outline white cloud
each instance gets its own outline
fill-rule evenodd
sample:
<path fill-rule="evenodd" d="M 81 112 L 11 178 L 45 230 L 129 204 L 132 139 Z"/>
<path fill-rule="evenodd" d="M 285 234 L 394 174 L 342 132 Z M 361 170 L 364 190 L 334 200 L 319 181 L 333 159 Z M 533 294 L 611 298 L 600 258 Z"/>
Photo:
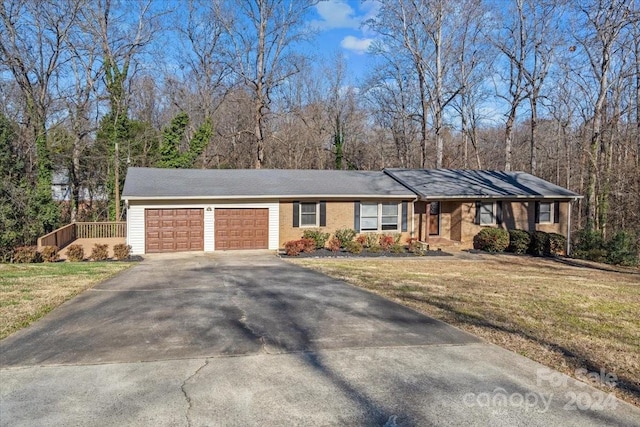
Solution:
<path fill-rule="evenodd" d="M 321 19 L 312 21 L 311 25 L 316 28 L 324 30 L 339 28 L 351 28 L 355 29 L 359 27 L 362 20 L 362 18 L 357 17 L 354 9 L 344 0 L 330 0 L 326 1 L 322 1 L 316 5 L 316 10 Z"/>
<path fill-rule="evenodd" d="M 349 35 L 344 38 L 341 42 L 341 47 L 348 50 L 352 51 L 358 54 L 364 54 L 368 49 L 373 41 L 373 38 L 360 38 L 353 36 Z"/>

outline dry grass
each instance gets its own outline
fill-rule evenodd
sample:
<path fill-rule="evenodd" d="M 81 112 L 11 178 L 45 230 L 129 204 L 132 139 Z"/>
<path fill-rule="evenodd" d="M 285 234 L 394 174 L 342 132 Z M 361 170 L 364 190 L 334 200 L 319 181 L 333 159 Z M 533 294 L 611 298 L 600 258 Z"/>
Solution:
<path fill-rule="evenodd" d="M 131 263 L 110 262 L 82 263 L 61 263 L 29 264 L 0 264 L 0 339 L 4 338 L 14 332 L 29 325 L 67 300 L 98 283 L 131 266 Z"/>
<path fill-rule="evenodd" d="M 304 259 L 291 261 L 369 290 L 468 331 L 489 341 L 571 375 L 580 367 L 594 373 L 603 369 L 618 376 L 618 384 L 614 391 L 620 397 L 640 407 L 640 270 L 620 269 L 612 271 L 610 266 L 576 264 L 555 260 L 503 255 L 498 256 L 461 254 L 455 257 L 431 259 Z"/>

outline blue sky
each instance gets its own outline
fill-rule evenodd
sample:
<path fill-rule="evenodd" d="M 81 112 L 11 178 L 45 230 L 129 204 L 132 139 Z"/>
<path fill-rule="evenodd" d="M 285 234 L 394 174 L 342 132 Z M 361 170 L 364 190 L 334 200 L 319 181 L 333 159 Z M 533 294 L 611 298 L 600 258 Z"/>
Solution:
<path fill-rule="evenodd" d="M 363 21 L 375 17 L 380 5 L 374 0 L 327 0 L 319 3 L 315 8 L 315 16 L 312 16 L 309 23 L 318 33 L 311 46 L 321 57 L 330 58 L 335 56 L 337 52 L 341 53 L 346 60 L 351 83 L 355 83 L 365 75 L 371 59 L 367 54 L 367 50 L 374 38 L 373 34 L 361 25 Z"/>

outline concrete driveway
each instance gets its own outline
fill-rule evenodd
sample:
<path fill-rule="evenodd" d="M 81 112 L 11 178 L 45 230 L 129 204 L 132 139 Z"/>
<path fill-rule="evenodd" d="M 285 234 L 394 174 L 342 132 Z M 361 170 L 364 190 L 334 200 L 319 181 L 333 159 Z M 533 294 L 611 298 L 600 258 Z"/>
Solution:
<path fill-rule="evenodd" d="M 640 425 L 640 410 L 520 356 L 484 342 L 457 329 L 352 286 L 279 260 L 271 254 L 254 252 L 207 255 L 156 256 L 64 304 L 37 323 L 0 342 L 0 425 L 286 425 L 525 425 Z"/>

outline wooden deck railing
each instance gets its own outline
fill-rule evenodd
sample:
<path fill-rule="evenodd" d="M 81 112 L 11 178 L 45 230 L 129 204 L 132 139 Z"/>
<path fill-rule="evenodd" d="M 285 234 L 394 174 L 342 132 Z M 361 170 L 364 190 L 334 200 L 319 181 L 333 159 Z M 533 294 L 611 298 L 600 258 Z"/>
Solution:
<path fill-rule="evenodd" d="M 45 246 L 55 246 L 59 248 L 63 248 L 64 247 L 76 239 L 76 228 L 74 223 L 72 223 L 57 229 L 39 238 L 37 242 L 38 250 Z"/>
<path fill-rule="evenodd" d="M 46 235 L 39 238 L 37 242 L 38 250 L 45 246 L 57 246 L 60 250 L 77 239 L 84 238 L 105 238 L 126 237 L 126 222 L 78 222 L 66 225 Z"/>
<path fill-rule="evenodd" d="M 77 222 L 76 225 L 76 234 L 77 238 L 105 238 L 126 237 L 126 222 Z"/>

